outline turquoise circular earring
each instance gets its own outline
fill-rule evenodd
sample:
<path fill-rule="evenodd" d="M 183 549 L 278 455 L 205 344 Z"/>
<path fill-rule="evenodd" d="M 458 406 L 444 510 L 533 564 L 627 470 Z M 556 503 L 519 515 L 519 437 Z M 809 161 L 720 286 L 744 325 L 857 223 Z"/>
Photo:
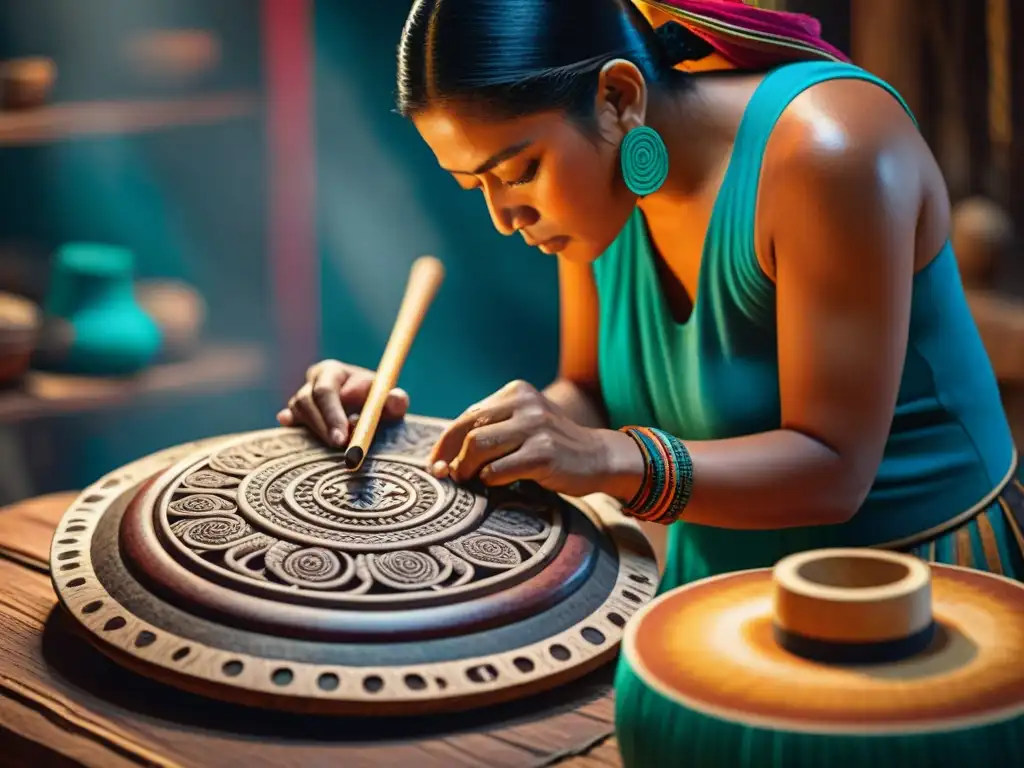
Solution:
<path fill-rule="evenodd" d="M 668 173 L 668 154 L 667 147 L 657 131 L 647 126 L 639 126 L 627 132 L 620 146 L 620 161 L 622 173 L 627 187 L 634 193 L 641 197 L 654 193 L 663 185 Z"/>

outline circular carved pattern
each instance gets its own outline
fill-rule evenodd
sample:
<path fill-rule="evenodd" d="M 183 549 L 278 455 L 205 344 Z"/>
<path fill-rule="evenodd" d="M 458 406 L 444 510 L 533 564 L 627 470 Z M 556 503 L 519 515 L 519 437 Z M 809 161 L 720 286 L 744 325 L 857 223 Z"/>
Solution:
<path fill-rule="evenodd" d="M 261 655 L 262 635 L 255 633 L 252 647 L 240 648 L 230 627 L 198 636 L 180 612 L 154 593 L 145 598 L 158 608 L 137 613 L 132 599 L 99 564 L 119 561 L 104 553 L 118 550 L 117 529 L 138 502 L 158 500 L 163 506 L 150 505 L 149 525 L 166 520 L 164 546 L 172 540 L 192 557 L 206 559 L 239 580 L 306 592 L 335 590 L 342 584 L 381 591 L 423 593 L 422 585 L 440 578 L 453 593 L 507 572 L 495 567 L 512 561 L 510 546 L 526 564 L 552 543 L 565 550 L 579 546 L 576 538 L 566 538 L 560 514 L 514 500 L 498 503 L 472 529 L 435 543 L 359 552 L 276 538 L 247 515 L 223 478 L 234 476 L 234 489 L 244 477 L 240 463 L 213 463 L 216 456 L 240 456 L 235 438 L 200 442 L 152 455 L 112 473 L 84 491 L 59 524 L 51 549 L 53 584 L 62 605 L 100 649 L 143 674 L 157 676 L 187 690 L 247 704 L 343 714 L 406 714 L 466 709 L 550 689 L 614 659 L 625 622 L 654 595 L 657 579 L 656 563 L 633 524 L 623 523 L 610 503 L 602 499 L 567 507 L 573 516 L 612 523 L 598 528 L 614 556 L 608 579 L 583 614 L 552 630 L 531 630 L 530 641 L 489 652 L 476 641 L 438 659 L 414 651 L 403 662 L 397 646 L 387 663 L 368 666 L 313 658 L 291 658 L 288 651 Z M 402 456 L 376 451 L 372 460 L 426 460 L 426 451 L 409 450 L 409 435 L 383 432 L 381 445 L 404 446 Z M 299 430 L 273 430 L 256 437 L 305 438 Z M 418 419 L 410 425 L 428 434 L 444 424 Z M 110 521 L 101 544 L 96 529 L 105 519 Z M 158 473 L 164 473 L 137 496 L 138 487 Z M 350 615 L 382 615 L 387 622 L 388 611 L 373 610 Z M 130 590 L 145 589 L 145 582 L 135 581 Z M 551 608 L 563 612 L 570 605 L 559 603 Z M 266 635 L 271 645 L 287 641 Z M 167 478 L 178 484 L 172 493 Z M 469 557 L 489 564 L 477 566 Z"/>
<path fill-rule="evenodd" d="M 176 516 L 191 517 L 204 517 L 212 515 L 237 512 L 237 505 L 223 497 L 201 493 L 197 493 L 179 499 L 169 504 L 170 512 Z"/>
<path fill-rule="evenodd" d="M 189 519 L 173 524 L 170 529 L 186 545 L 201 550 L 213 550 L 229 548 L 252 533 L 252 529 L 241 518 L 234 516 L 214 516 L 198 519 Z"/>
<path fill-rule="evenodd" d="M 300 434 L 268 435 L 256 433 L 166 472 L 143 498 L 127 524 L 154 531 L 135 540 L 158 541 L 169 555 L 201 578 L 288 602 L 327 602 L 339 607 L 402 601 L 460 599 L 496 591 L 532 576 L 560 550 L 566 534 L 559 505 L 528 504 L 515 497 L 497 504 L 460 486 L 434 478 L 424 469 L 425 458 L 440 430 L 413 424 L 404 439 L 387 432 L 358 472 L 345 468 L 342 456 Z M 144 566 L 154 553 L 142 553 L 137 556 Z"/>
<path fill-rule="evenodd" d="M 379 581 L 395 589 L 422 589 L 438 584 L 451 573 L 450 565 L 443 573 L 436 559 L 421 552 L 402 550 L 373 555 L 369 559 L 371 571 Z"/>

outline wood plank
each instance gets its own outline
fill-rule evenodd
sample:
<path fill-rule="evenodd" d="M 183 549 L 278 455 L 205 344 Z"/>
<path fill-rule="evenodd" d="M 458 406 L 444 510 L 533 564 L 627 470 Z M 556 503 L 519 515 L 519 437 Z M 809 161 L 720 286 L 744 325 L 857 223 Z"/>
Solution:
<path fill-rule="evenodd" d="M 174 127 L 210 124 L 229 119 L 255 114 L 259 103 L 255 95 L 247 93 L 225 93 L 186 99 L 159 101 L 105 101 L 53 104 L 37 108 L 0 113 L 0 146 L 30 146 L 77 138 L 144 133 Z"/>
<path fill-rule="evenodd" d="M 610 737 L 583 755 L 573 756 L 562 762 L 554 763 L 560 768 L 622 768 L 622 761 L 617 742 L 614 737 Z"/>
<path fill-rule="evenodd" d="M 44 571 L 48 570 L 49 553 L 53 532 L 61 517 L 78 496 L 78 492 L 60 492 L 32 499 L 0 509 L 0 554 L 19 561 L 27 566 Z"/>
<path fill-rule="evenodd" d="M 162 395 L 190 394 L 225 391 L 244 385 L 251 385 L 265 373 L 266 361 L 262 350 L 256 347 L 213 345 L 200 350 L 193 358 L 181 362 L 157 365 L 135 377 L 125 379 L 76 376 L 34 371 L 28 374 L 23 388 L 0 393 L 0 423 L 15 423 L 37 418 L 109 408 L 129 400 Z"/>
<path fill-rule="evenodd" d="M 594 742 L 605 737 L 611 733 L 611 727 L 597 722 L 571 711 L 557 715 L 542 723 L 533 722 L 527 725 L 515 725 L 501 730 L 494 735 L 516 746 L 533 751 L 538 755 L 549 754 L 556 754 L 563 751 L 573 752 L 587 748 Z M 566 745 L 566 734 L 580 734 L 579 741 Z"/>

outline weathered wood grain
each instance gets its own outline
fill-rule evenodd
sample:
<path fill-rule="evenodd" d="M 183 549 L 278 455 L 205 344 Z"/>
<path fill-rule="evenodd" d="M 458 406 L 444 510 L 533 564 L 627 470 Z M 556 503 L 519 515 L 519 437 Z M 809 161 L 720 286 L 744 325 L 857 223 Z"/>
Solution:
<path fill-rule="evenodd" d="M 0 558 L 0 693 L 0 743 L 7 766 L 80 765 L 116 768 L 145 765 L 188 768 L 246 765 L 256 768 L 315 768 L 319 766 L 427 768 L 512 768 L 554 765 L 587 768 L 617 766 L 617 751 L 611 738 L 613 710 L 606 675 L 582 682 L 577 698 L 570 697 L 544 714 L 490 720 L 478 713 L 449 719 L 445 729 L 428 718 L 418 718 L 413 727 L 384 720 L 360 721 L 283 715 L 213 702 L 149 681 L 122 669 L 84 642 L 57 604 L 45 568 L 52 530 L 75 494 L 60 494 L 0 510 L 0 550 L 18 553 L 18 558 Z M 593 690 L 592 700 L 586 700 L 584 688 Z"/>

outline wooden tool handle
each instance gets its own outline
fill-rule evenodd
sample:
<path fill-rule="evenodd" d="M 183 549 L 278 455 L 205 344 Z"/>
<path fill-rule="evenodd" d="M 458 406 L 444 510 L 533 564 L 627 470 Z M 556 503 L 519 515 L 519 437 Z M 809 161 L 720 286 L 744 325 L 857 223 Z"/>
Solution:
<path fill-rule="evenodd" d="M 439 260 L 431 256 L 422 256 L 413 263 L 403 299 L 394 325 L 366 400 L 354 429 L 346 454 L 346 464 L 352 471 L 359 468 L 373 440 L 388 394 L 396 385 L 413 340 L 420 328 L 424 317 L 444 277 L 444 267 Z"/>

